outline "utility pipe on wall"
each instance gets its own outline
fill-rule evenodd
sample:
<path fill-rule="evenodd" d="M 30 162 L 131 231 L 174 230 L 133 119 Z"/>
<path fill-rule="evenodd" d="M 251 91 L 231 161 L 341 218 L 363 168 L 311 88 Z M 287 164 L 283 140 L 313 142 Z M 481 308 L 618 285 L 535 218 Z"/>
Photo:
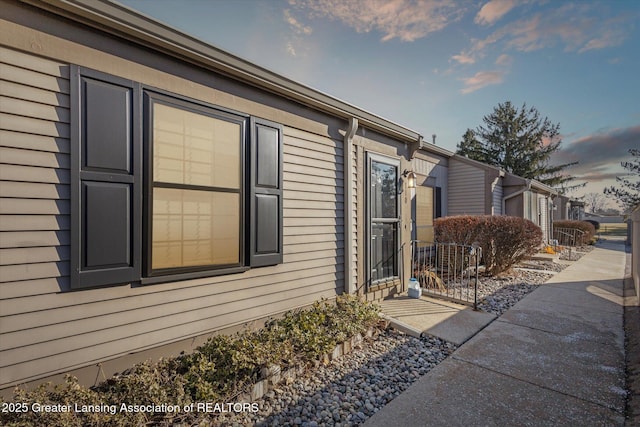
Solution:
<path fill-rule="evenodd" d="M 352 181 L 353 171 L 353 139 L 358 128 L 358 119 L 351 117 L 349 120 L 349 124 L 345 132 L 343 147 L 344 177 L 343 181 L 344 189 L 344 222 L 345 226 L 344 235 L 345 266 L 344 271 L 345 276 L 344 279 L 345 293 L 352 294 L 356 292 L 356 285 L 353 279 L 353 257 L 354 259 L 352 236 L 354 224 L 353 213 L 353 185 Z"/>

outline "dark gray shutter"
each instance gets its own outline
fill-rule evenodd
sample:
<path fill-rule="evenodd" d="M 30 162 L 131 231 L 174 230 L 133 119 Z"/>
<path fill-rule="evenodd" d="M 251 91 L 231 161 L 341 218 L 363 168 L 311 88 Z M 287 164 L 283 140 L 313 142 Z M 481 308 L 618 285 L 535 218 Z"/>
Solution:
<path fill-rule="evenodd" d="M 253 267 L 278 264 L 283 262 L 282 247 L 283 214 L 282 165 L 282 126 L 265 120 L 253 118 L 251 122 L 251 143 L 249 152 L 251 166 L 250 170 L 249 213 L 249 264 Z"/>
<path fill-rule="evenodd" d="M 435 218 L 443 217 L 442 216 L 442 191 L 441 187 L 435 187 Z"/>
<path fill-rule="evenodd" d="M 78 67 L 72 67 L 72 79 L 71 188 L 72 216 L 71 239 L 71 289 L 127 283 L 140 279 L 140 260 L 141 238 L 140 215 L 142 203 L 141 192 L 141 125 L 138 121 L 140 116 L 140 86 L 133 82 Z"/>

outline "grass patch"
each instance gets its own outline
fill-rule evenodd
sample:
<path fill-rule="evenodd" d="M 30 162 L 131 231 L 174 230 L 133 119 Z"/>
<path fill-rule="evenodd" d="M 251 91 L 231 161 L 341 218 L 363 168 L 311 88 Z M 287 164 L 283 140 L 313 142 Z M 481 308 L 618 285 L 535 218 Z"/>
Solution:
<path fill-rule="evenodd" d="M 627 223 L 601 223 L 598 233 L 601 236 L 627 236 Z"/>

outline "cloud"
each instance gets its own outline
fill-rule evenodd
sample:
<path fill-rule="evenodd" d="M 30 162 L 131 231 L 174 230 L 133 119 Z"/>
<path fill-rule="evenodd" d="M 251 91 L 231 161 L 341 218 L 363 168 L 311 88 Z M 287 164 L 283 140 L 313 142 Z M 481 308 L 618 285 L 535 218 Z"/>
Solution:
<path fill-rule="evenodd" d="M 292 15 L 290 9 L 284 9 L 284 19 L 289 25 L 292 31 L 292 32 L 285 46 L 285 50 L 287 54 L 293 57 L 298 56 L 298 51 L 303 49 L 296 49 L 303 45 L 303 41 L 305 37 L 311 35 L 313 31 L 311 27 L 300 22 Z"/>
<path fill-rule="evenodd" d="M 533 14 L 529 11 L 523 18 L 512 21 L 500 27 L 484 38 L 471 40 L 471 47 L 460 54 L 451 58 L 457 62 L 469 64 L 486 55 L 486 51 L 493 46 L 503 52 L 509 51 L 530 52 L 559 45 L 567 52 L 581 53 L 608 48 L 622 44 L 633 30 L 633 23 L 637 16 L 630 15 L 611 17 L 607 17 L 605 10 L 598 9 L 596 4 L 588 3 L 575 4 L 571 3 L 560 3 L 559 7 L 543 9 Z M 483 13 L 484 8 L 489 6 L 496 7 L 491 0 L 482 8 L 476 17 L 476 23 L 495 23 L 489 19 L 498 19 L 499 9 L 489 9 Z M 478 17 L 487 15 L 483 21 Z M 459 60 L 464 58 L 465 62 Z"/>
<path fill-rule="evenodd" d="M 626 37 L 626 35 L 623 29 L 619 27 L 611 28 L 606 31 L 598 37 L 593 38 L 586 43 L 578 52 L 581 53 L 591 50 L 596 50 L 619 45 L 623 42 Z"/>
<path fill-rule="evenodd" d="M 390 1 L 380 0 L 290 0 L 290 4 L 308 11 L 310 18 L 328 17 L 337 20 L 361 33 L 376 31 L 382 33 L 381 41 L 388 41 L 398 37 L 401 41 L 410 42 L 422 38 L 431 33 L 445 28 L 449 23 L 458 19 L 462 16 L 465 10 L 454 0 L 394 0 Z"/>
<path fill-rule="evenodd" d="M 296 52 L 295 47 L 294 47 L 292 42 L 288 42 L 286 46 L 286 50 L 288 54 L 295 57 L 296 56 Z"/>
<path fill-rule="evenodd" d="M 285 21 L 287 22 L 296 34 L 303 35 L 310 35 L 312 32 L 312 28 L 301 23 L 294 17 L 291 15 L 290 10 L 286 9 L 284 12 Z"/>
<path fill-rule="evenodd" d="M 464 53 L 460 53 L 459 55 L 454 55 L 451 59 L 461 64 L 472 64 L 476 62 L 476 61 L 473 57 L 469 55 Z"/>
<path fill-rule="evenodd" d="M 625 172 L 619 163 L 623 161 L 628 161 L 630 157 L 629 149 L 638 147 L 638 142 L 640 138 L 640 125 L 626 128 L 614 129 L 583 137 L 563 146 L 561 150 L 554 154 L 552 160 L 554 164 L 563 164 L 577 161 L 580 163 L 571 169 L 569 173 L 590 182 L 612 179 L 618 176 L 622 176 Z"/>
<path fill-rule="evenodd" d="M 515 5 L 514 0 L 491 0 L 482 7 L 476 16 L 474 20 L 475 23 L 481 25 L 492 25 L 510 11 Z"/>
<path fill-rule="evenodd" d="M 496 65 L 510 67 L 513 61 L 512 59 L 509 55 L 505 54 L 502 54 L 496 59 L 495 63 Z"/>
<path fill-rule="evenodd" d="M 478 90 L 484 87 L 501 83 L 503 80 L 504 72 L 498 71 L 483 71 L 476 73 L 474 76 L 467 78 L 460 79 L 464 82 L 465 87 L 459 91 L 463 94 L 468 94 Z"/>

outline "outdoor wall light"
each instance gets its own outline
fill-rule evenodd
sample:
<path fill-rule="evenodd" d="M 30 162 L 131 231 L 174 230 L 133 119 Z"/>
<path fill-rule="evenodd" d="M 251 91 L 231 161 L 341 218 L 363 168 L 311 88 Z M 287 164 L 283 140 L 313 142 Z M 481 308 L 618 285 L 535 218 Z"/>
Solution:
<path fill-rule="evenodd" d="M 407 187 L 411 189 L 416 187 L 416 176 L 415 172 L 407 170 L 403 170 L 405 171 L 401 175 L 406 178 L 407 182 Z"/>

